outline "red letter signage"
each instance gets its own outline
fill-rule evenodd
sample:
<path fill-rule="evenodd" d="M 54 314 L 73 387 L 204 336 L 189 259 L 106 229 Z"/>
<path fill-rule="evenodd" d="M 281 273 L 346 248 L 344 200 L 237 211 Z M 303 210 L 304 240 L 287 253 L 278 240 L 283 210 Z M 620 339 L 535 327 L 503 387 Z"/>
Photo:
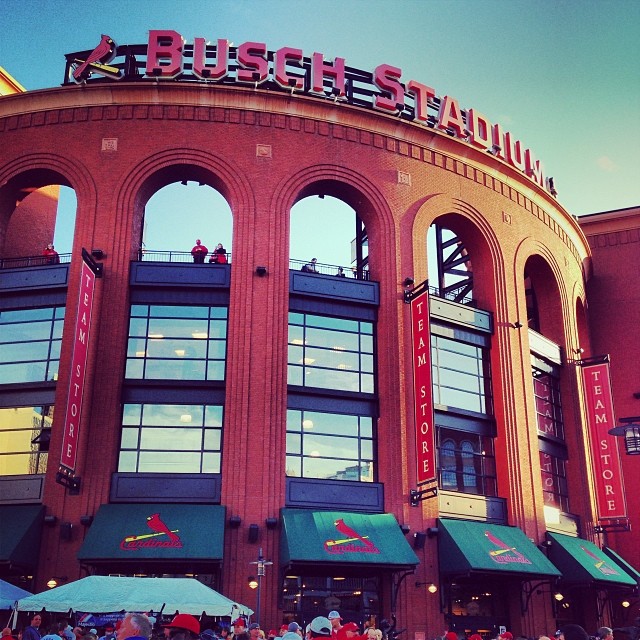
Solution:
<path fill-rule="evenodd" d="M 414 387 L 415 431 L 416 435 L 417 477 L 418 485 L 436 480 L 435 451 L 435 433 L 433 409 L 431 359 L 428 289 L 425 287 L 424 291 L 411 299 L 411 307 Z"/>
<path fill-rule="evenodd" d="M 60 464 L 72 472 L 75 471 L 83 392 L 87 362 L 90 326 L 96 275 L 83 259 L 82 266 L 78 308 L 75 329 L 71 376 L 64 425 L 63 441 Z"/>
<path fill-rule="evenodd" d="M 623 487 L 622 472 L 616 437 L 607 433 L 615 424 L 608 362 L 603 363 L 582 366 L 582 371 L 587 417 L 592 449 L 591 456 L 596 486 L 596 500 L 599 519 L 627 518 Z"/>

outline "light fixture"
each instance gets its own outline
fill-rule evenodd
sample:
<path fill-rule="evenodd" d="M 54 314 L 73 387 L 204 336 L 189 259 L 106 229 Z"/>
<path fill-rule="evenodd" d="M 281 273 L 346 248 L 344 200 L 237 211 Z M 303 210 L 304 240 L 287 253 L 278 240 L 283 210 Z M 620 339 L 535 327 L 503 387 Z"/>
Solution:
<path fill-rule="evenodd" d="M 250 524 L 248 530 L 248 542 L 250 543 L 254 543 L 258 541 L 259 535 L 259 526 L 256 524 Z"/>
<path fill-rule="evenodd" d="M 98 260 L 102 259 L 106 257 L 106 253 L 101 249 L 97 248 L 95 248 L 91 250 L 91 255 Z"/>
<path fill-rule="evenodd" d="M 80 516 L 80 522 L 82 525 L 87 527 L 91 525 L 94 519 L 92 515 L 84 515 Z"/>
<path fill-rule="evenodd" d="M 188 181 L 186 180 L 182 180 L 180 184 L 184 186 L 187 186 L 188 185 Z"/>
<path fill-rule="evenodd" d="M 407 535 L 410 531 L 410 525 L 406 524 L 401 524 L 400 527 L 401 530 L 404 535 Z"/>
<path fill-rule="evenodd" d="M 59 577 L 55 576 L 48 580 L 46 584 L 48 588 L 52 589 L 56 587 L 62 582 L 65 582 L 69 579 L 65 576 L 61 576 Z"/>
<path fill-rule="evenodd" d="M 265 525 L 268 530 L 272 530 L 278 527 L 278 518 L 272 517 L 270 517 L 265 519 Z"/>
<path fill-rule="evenodd" d="M 574 349 L 574 353 L 577 355 L 584 353 L 584 348 L 579 347 Z"/>
<path fill-rule="evenodd" d="M 265 567 L 274 564 L 270 561 L 265 561 L 263 554 L 262 548 L 259 548 L 257 561 L 252 562 L 249 564 L 255 564 L 257 568 L 257 574 L 256 587 L 251 587 L 253 579 L 249 584 L 250 588 L 257 588 L 256 607 L 256 617 L 255 622 L 260 624 L 261 600 L 261 585 L 262 579 L 265 575 Z"/>
<path fill-rule="evenodd" d="M 254 576 L 249 576 L 248 580 L 248 584 L 249 588 L 253 590 L 257 589 L 258 585 L 258 582 Z"/>
<path fill-rule="evenodd" d="M 240 527 L 241 523 L 241 517 L 236 515 L 232 515 L 229 519 L 228 523 L 230 528 L 231 528 L 235 529 Z"/>
<path fill-rule="evenodd" d="M 415 532 L 414 535 L 413 545 L 414 549 L 423 549 L 426 543 L 427 535 L 425 532 Z"/>
<path fill-rule="evenodd" d="M 510 325 L 512 328 L 519 329 L 523 327 L 523 325 L 520 321 L 516 321 L 512 323 Z"/>
<path fill-rule="evenodd" d="M 44 523 L 49 526 L 54 526 L 57 522 L 57 516 L 53 515 L 45 515 L 44 518 Z"/>
<path fill-rule="evenodd" d="M 561 602 L 563 599 L 564 601 L 564 595 L 560 592 L 555 592 L 553 596 L 556 601 Z"/>
<path fill-rule="evenodd" d="M 438 527 L 428 527 L 426 531 L 428 537 L 430 538 L 437 537 L 439 533 L 439 531 Z"/>
<path fill-rule="evenodd" d="M 630 601 L 625 599 L 621 602 L 621 606 L 624 608 L 626 608 L 630 607 Z"/>
<path fill-rule="evenodd" d="M 73 524 L 70 522 L 62 522 L 60 525 L 60 539 L 67 541 L 71 540 L 73 528 Z"/>
<path fill-rule="evenodd" d="M 405 287 L 409 287 L 413 285 L 415 281 L 414 282 L 414 278 L 410 277 L 406 277 L 403 282 L 403 286 Z"/>
<path fill-rule="evenodd" d="M 437 586 L 434 582 L 430 581 L 420 582 L 416 581 L 415 586 L 418 588 L 423 586 L 427 586 L 427 591 L 432 594 L 434 594 L 438 591 L 438 587 Z"/>
<path fill-rule="evenodd" d="M 612 436 L 624 437 L 625 448 L 627 455 L 640 455 L 640 417 L 630 417 L 628 418 L 620 418 L 621 425 L 614 427 L 607 432 Z"/>
<path fill-rule="evenodd" d="M 256 273 L 259 277 L 263 277 L 267 275 L 268 272 L 266 267 L 264 266 L 257 266 L 256 269 Z"/>

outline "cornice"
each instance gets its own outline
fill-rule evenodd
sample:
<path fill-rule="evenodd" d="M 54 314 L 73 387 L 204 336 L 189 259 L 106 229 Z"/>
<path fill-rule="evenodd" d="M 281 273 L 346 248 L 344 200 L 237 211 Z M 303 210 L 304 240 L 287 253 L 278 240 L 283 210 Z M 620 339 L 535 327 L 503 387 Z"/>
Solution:
<path fill-rule="evenodd" d="M 202 85 L 120 83 L 85 87 L 66 87 L 29 92 L 0 98 L 0 134 L 24 129 L 78 123 L 121 120 L 182 121 L 207 122 L 259 126 L 333 138 L 373 148 L 438 167 L 501 195 L 539 220 L 563 243 L 579 263 L 589 256 L 589 245 L 579 224 L 553 197 L 505 162 L 478 150 L 437 130 L 381 114 L 321 99 L 234 87 Z"/>

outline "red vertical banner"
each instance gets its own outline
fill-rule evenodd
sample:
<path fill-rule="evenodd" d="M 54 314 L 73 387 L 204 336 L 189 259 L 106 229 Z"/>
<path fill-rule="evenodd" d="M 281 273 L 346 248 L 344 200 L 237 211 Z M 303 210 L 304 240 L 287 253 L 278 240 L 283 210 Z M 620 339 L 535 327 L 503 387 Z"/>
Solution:
<path fill-rule="evenodd" d="M 597 364 L 582 364 L 582 373 L 588 426 L 591 439 L 591 457 L 596 487 L 596 501 L 599 520 L 627 518 L 622 472 L 617 438 L 609 434 L 608 430 L 615 426 L 615 420 L 608 361 Z"/>
<path fill-rule="evenodd" d="M 67 404 L 63 428 L 64 428 L 60 465 L 71 472 L 75 472 L 80 421 L 82 410 L 82 403 L 88 354 L 89 337 L 95 286 L 96 275 L 84 259 L 82 265 L 81 280 L 76 321 L 74 332 L 74 341 L 72 363 Z"/>
<path fill-rule="evenodd" d="M 432 384 L 430 330 L 428 290 L 425 286 L 423 291 L 412 298 L 410 303 L 411 313 L 414 392 L 414 402 L 417 472 L 417 484 L 419 485 L 436 480 L 435 445 L 435 433 Z"/>

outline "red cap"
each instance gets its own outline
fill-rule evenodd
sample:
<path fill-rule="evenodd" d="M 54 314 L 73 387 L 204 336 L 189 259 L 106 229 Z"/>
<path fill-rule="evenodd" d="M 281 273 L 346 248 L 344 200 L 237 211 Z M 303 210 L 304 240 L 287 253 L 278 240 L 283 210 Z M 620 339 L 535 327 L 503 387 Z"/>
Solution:
<path fill-rule="evenodd" d="M 458 634 L 452 631 L 448 631 L 445 635 L 445 640 L 458 640 Z"/>
<path fill-rule="evenodd" d="M 200 635 L 200 622 L 193 616 L 189 614 L 177 614 L 170 623 L 162 626 L 169 628 L 180 628 L 185 629 L 196 635 Z"/>
<path fill-rule="evenodd" d="M 469 636 L 468 640 L 483 640 L 481 635 L 479 634 L 471 634 L 473 635 Z"/>
<path fill-rule="evenodd" d="M 342 630 L 346 632 L 347 631 L 352 631 L 359 632 L 359 628 L 356 622 L 347 622 L 346 624 L 342 626 Z"/>
<path fill-rule="evenodd" d="M 513 636 L 511 632 L 507 631 L 504 632 L 504 633 L 499 636 L 499 637 L 504 639 L 505 640 L 513 640 Z"/>

